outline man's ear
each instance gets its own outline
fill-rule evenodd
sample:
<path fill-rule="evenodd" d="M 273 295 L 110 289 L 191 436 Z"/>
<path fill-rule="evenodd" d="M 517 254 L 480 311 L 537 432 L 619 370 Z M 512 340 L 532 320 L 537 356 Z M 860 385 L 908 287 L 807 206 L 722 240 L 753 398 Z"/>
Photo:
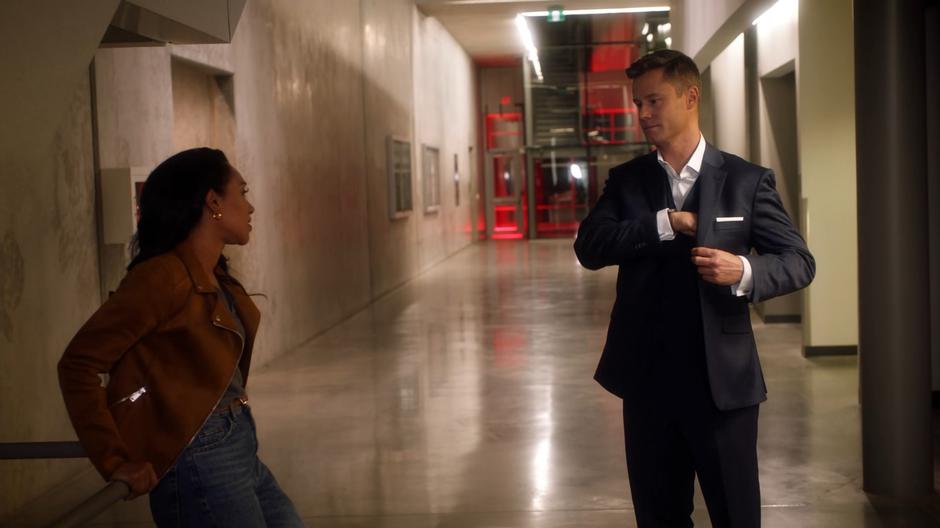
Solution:
<path fill-rule="evenodd" d="M 698 107 L 700 100 L 700 87 L 693 85 L 687 89 L 686 94 L 686 101 L 687 109 L 692 109 Z"/>

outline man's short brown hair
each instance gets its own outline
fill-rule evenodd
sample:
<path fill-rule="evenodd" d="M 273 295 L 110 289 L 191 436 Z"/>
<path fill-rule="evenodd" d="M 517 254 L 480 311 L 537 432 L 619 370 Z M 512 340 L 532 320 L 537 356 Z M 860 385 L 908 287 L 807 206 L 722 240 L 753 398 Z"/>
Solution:
<path fill-rule="evenodd" d="M 626 71 L 628 78 L 634 79 L 652 70 L 663 69 L 663 76 L 665 80 L 673 84 L 678 94 L 691 86 L 695 86 L 701 89 L 701 82 L 700 73 L 696 64 L 690 57 L 678 51 L 665 49 L 648 54 L 635 61 Z"/>

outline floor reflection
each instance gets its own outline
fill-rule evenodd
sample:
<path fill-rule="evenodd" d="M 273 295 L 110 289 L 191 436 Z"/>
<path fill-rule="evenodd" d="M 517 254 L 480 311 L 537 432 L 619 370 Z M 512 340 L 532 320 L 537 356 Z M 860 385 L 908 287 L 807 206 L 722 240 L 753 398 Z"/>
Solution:
<path fill-rule="evenodd" d="M 312 525 L 327 527 L 567 527 L 634 526 L 624 461 L 620 403 L 593 383 L 592 374 L 603 343 L 613 298 L 616 270 L 589 272 L 577 266 L 569 241 L 507 242 L 481 243 L 446 261 L 296 353 L 271 364 L 255 376 L 253 389 L 262 433 L 263 454 Z M 799 325 L 758 325 L 756 330 L 770 394 L 761 412 L 760 457 L 765 526 L 938 526 L 923 507 L 880 504 L 877 509 L 860 489 L 860 445 L 856 358 L 802 358 Z M 697 498 L 696 525 L 709 525 L 703 503 Z"/>
<path fill-rule="evenodd" d="M 260 432 L 261 453 L 310 525 L 319 527 L 434 528 L 581 528 L 634 526 L 624 459 L 620 404 L 594 383 L 592 376 L 603 342 L 613 299 L 616 269 L 592 272 L 579 268 L 568 241 L 482 243 L 466 249 L 300 349 L 254 372 L 249 388 Z M 937 527 L 939 517 L 927 505 L 876 504 L 862 492 L 856 359 L 852 358 L 803 359 L 798 325 L 757 325 L 756 331 L 770 395 L 761 411 L 759 444 L 765 527 Z M 104 525 L 147 526 L 145 501 L 122 504 L 100 520 Z M 701 499 L 697 499 L 696 526 L 709 526 Z"/>

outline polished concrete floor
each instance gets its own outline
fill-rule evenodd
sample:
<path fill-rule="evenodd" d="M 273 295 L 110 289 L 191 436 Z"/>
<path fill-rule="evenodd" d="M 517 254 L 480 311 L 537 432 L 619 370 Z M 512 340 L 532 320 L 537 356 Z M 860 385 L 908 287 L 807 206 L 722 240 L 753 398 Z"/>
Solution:
<path fill-rule="evenodd" d="M 592 381 L 613 299 L 616 269 L 591 272 L 578 266 L 569 241 L 507 242 L 480 243 L 443 262 L 330 331 L 252 374 L 249 391 L 260 432 L 261 454 L 310 526 L 329 528 L 582 528 L 635 526 L 624 460 L 620 404 Z M 923 527 L 940 525 L 936 501 L 904 506 L 861 493 L 861 453 L 856 359 L 852 357 L 802 358 L 798 324 L 763 325 L 755 318 L 756 333 L 770 394 L 761 409 L 759 446 L 764 527 Z M 149 526 L 146 500 L 118 505 L 97 520 L 96 525 Z M 703 502 L 697 493 L 695 525 L 709 526 Z M 91 474 L 80 480 L 98 486 Z"/>

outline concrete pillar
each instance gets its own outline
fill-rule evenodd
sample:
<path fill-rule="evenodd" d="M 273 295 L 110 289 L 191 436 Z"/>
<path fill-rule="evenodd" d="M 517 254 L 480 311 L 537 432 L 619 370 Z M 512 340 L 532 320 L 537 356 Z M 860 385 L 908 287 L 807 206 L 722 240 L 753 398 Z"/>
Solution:
<path fill-rule="evenodd" d="M 886 2 L 882 0 L 855 0 L 854 4 L 859 275 L 859 339 L 862 413 L 864 489 L 869 492 L 900 497 L 915 497 L 929 494 L 933 488 L 930 394 L 930 356 L 927 183 L 924 1 Z"/>

